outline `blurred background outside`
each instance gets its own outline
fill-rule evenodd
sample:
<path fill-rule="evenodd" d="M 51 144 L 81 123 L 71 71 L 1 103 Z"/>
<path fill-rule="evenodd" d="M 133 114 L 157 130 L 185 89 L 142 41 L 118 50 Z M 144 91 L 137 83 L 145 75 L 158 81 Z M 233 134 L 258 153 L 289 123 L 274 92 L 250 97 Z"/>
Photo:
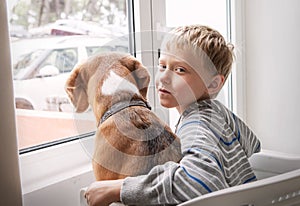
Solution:
<path fill-rule="evenodd" d="M 75 114 L 64 90 L 64 85 L 71 71 L 76 64 L 90 56 L 100 52 L 113 51 L 128 52 L 128 28 L 126 0 L 8 0 L 9 25 L 14 83 L 14 88 L 19 146 L 19 150 L 33 149 L 38 146 L 70 139 L 94 131 L 96 127 L 93 115 L 90 110 L 82 114 Z"/>

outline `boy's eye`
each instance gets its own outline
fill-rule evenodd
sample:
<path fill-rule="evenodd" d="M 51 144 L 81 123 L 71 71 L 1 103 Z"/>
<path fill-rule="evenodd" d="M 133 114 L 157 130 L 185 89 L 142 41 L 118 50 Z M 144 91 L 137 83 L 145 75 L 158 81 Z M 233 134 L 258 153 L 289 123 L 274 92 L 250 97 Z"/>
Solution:
<path fill-rule="evenodd" d="M 186 71 L 185 68 L 181 67 L 178 67 L 174 69 L 174 71 L 180 73 L 184 73 Z"/>
<path fill-rule="evenodd" d="M 165 70 L 167 67 L 165 65 L 159 64 L 158 67 L 159 70 Z"/>

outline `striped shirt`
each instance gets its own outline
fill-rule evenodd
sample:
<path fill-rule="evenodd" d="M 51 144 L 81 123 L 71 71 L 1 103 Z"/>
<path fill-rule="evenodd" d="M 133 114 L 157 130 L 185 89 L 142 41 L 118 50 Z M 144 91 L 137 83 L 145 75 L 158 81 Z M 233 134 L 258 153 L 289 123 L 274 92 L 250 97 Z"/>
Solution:
<path fill-rule="evenodd" d="M 179 163 L 171 162 L 156 166 L 146 175 L 125 178 L 121 191 L 121 200 L 124 204 L 131 205 L 174 205 L 208 193 L 229 187 L 246 183 L 257 180 L 248 159 L 252 154 L 260 151 L 260 142 L 246 124 L 217 100 L 203 100 L 192 104 L 183 113 L 177 126 L 176 133 L 181 141 L 181 146 L 183 157 Z"/>

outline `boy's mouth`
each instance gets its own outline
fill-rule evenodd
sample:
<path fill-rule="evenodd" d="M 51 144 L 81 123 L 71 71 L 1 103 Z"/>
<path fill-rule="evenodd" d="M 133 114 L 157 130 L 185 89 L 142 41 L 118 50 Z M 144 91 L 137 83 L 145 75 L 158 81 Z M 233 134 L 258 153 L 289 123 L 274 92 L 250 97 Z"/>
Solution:
<path fill-rule="evenodd" d="M 167 94 L 171 94 L 171 92 L 165 89 L 161 88 L 157 90 L 160 92 L 158 93 Z"/>

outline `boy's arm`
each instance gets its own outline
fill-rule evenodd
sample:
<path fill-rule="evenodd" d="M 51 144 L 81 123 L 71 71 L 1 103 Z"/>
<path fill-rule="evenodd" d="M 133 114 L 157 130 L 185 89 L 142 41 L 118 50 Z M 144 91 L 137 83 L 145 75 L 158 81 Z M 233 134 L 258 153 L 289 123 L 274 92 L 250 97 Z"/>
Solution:
<path fill-rule="evenodd" d="M 135 177 L 129 177 L 124 180 L 121 191 L 121 201 L 125 204 L 132 205 L 139 205 L 152 204 L 156 205 L 161 204 L 177 204 L 210 192 L 222 189 L 228 187 L 224 178 L 222 171 L 217 162 L 209 153 L 195 149 L 190 149 L 185 152 L 184 157 L 180 163 L 170 162 L 155 167 L 146 175 Z"/>
<path fill-rule="evenodd" d="M 161 204 L 177 204 L 207 193 L 225 188 L 227 185 L 224 179 L 222 172 L 218 163 L 211 153 L 196 148 L 184 150 L 184 156 L 180 163 L 168 162 L 163 165 L 159 165 L 155 167 L 146 175 L 134 177 L 129 177 L 124 180 L 101 181 L 93 183 L 88 189 L 85 195 L 90 205 L 108 205 L 109 203 L 121 200 L 126 205 L 148 205 L 152 204 L 156 205 Z"/>

